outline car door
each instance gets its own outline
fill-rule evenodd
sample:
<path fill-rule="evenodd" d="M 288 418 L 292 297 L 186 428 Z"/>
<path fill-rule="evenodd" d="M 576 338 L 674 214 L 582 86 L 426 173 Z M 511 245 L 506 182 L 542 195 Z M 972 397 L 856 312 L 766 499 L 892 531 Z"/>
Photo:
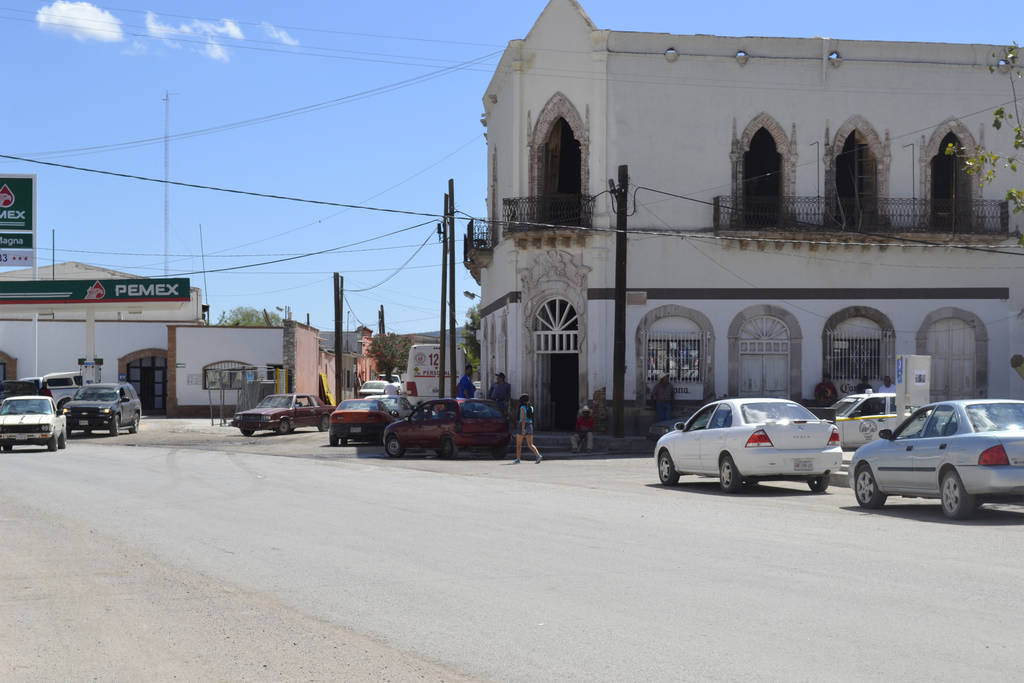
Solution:
<path fill-rule="evenodd" d="M 433 414 L 433 402 L 425 402 L 418 405 L 410 415 L 404 429 L 400 430 L 400 438 L 406 447 L 415 447 L 422 446 L 425 441 L 425 433 L 429 426 L 428 420 Z"/>
<path fill-rule="evenodd" d="M 721 403 L 717 407 L 704 430 L 696 435 L 699 443 L 699 467 L 702 472 L 717 472 L 719 455 L 725 450 L 727 437 L 733 425 L 733 412 L 731 406 L 726 403 Z"/>
<path fill-rule="evenodd" d="M 886 419 L 887 402 L 885 397 L 878 396 L 864 399 L 850 414 L 850 420 L 845 421 L 842 435 L 844 446 L 855 448 L 876 439 L 879 431 L 885 427 Z"/>
<path fill-rule="evenodd" d="M 899 490 L 903 491 L 914 490 L 914 461 L 911 456 L 920 443 L 927 423 L 935 406 L 927 406 L 916 411 L 895 431 L 893 440 L 880 442 L 874 451 L 873 464 L 876 479 L 882 489 L 889 491 Z"/>
<path fill-rule="evenodd" d="M 677 470 L 689 472 L 700 472 L 700 439 L 718 405 L 712 404 L 698 411 L 687 423 L 683 431 L 675 433 L 669 444 L 669 449 Z"/>
<path fill-rule="evenodd" d="M 943 460 L 948 454 L 950 439 L 957 432 L 959 427 L 956 409 L 951 405 L 940 405 L 935 408 L 911 454 L 911 458 L 913 469 L 910 484 L 914 490 L 932 493 L 938 493 L 938 470 Z"/>

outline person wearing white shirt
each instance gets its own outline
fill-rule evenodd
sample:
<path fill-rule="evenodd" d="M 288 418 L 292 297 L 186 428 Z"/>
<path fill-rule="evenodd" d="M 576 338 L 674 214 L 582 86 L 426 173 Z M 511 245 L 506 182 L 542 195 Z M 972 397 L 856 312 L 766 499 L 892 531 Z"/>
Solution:
<path fill-rule="evenodd" d="M 883 383 L 879 385 L 877 393 L 893 393 L 897 390 L 894 384 L 893 384 L 890 376 L 883 376 Z"/>

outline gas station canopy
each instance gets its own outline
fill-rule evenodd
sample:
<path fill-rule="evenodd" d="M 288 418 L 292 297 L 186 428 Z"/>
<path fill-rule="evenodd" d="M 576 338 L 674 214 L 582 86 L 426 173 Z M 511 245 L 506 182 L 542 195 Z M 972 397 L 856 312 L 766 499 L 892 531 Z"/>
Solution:
<path fill-rule="evenodd" d="M 158 279 L 42 280 L 0 282 L 0 310 L 38 311 L 43 308 L 70 306 L 77 309 L 110 310 L 122 310 L 129 306 L 137 306 L 148 309 L 176 309 L 190 300 L 190 282 L 188 278 Z"/>

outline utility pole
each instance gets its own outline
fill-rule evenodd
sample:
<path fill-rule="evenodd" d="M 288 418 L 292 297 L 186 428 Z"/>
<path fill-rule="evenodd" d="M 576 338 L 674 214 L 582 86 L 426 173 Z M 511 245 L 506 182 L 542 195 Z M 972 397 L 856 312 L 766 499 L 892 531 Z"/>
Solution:
<path fill-rule="evenodd" d="M 334 327 L 335 381 L 336 400 L 339 404 L 343 397 L 342 388 L 343 366 L 343 279 L 337 271 L 333 274 L 334 282 L 334 316 L 335 320 Z"/>
<path fill-rule="evenodd" d="M 438 397 L 442 399 L 445 395 L 445 382 L 446 360 L 445 355 L 447 318 L 446 314 L 447 298 L 447 265 L 448 261 L 447 250 L 448 246 L 447 229 L 447 219 L 449 198 L 447 193 L 444 197 L 444 209 L 442 222 L 438 224 L 438 232 L 441 239 L 442 249 L 441 296 L 439 339 L 439 365 L 438 388 Z"/>
<path fill-rule="evenodd" d="M 379 308 L 378 317 L 378 322 L 379 334 L 382 335 L 386 334 L 385 318 L 384 307 L 382 303 Z"/>
<path fill-rule="evenodd" d="M 164 147 L 164 265 L 163 273 L 166 278 L 169 272 L 168 256 L 169 248 L 169 110 L 170 96 L 169 91 L 165 91 L 165 96 L 164 100 L 165 106 Z"/>
<path fill-rule="evenodd" d="M 453 398 L 457 395 L 456 338 L 456 309 L 455 286 L 455 247 L 456 241 L 455 218 L 454 179 L 449 179 L 448 206 L 449 210 L 448 223 L 449 221 L 448 232 L 449 244 L 448 248 L 449 264 L 449 332 L 450 336 L 449 347 L 450 360 L 451 364 L 450 393 Z"/>
<path fill-rule="evenodd" d="M 627 244 L 628 165 L 619 165 L 618 170 L 618 185 L 614 190 L 616 213 L 615 285 L 613 369 L 613 436 L 621 439 L 624 435 L 624 391 L 625 369 L 625 324 L 626 302 Z"/>

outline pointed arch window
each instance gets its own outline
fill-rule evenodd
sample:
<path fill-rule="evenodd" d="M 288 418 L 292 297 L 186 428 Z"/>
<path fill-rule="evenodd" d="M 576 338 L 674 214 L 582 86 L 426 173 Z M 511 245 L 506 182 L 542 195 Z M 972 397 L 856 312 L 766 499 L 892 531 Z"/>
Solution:
<path fill-rule="evenodd" d="M 965 170 L 963 146 L 955 133 L 949 131 L 941 141 L 938 151 L 930 160 L 931 169 L 931 217 L 932 227 L 942 229 L 956 229 L 958 225 L 966 228 L 970 225 L 971 211 L 971 188 L 970 177 Z"/>
<path fill-rule="evenodd" d="M 778 151 L 775 140 L 767 129 L 761 127 L 752 137 L 749 149 L 743 154 L 743 168 L 742 187 L 744 214 L 744 222 L 747 226 L 770 227 L 777 225 L 782 191 L 782 156 Z"/>
<path fill-rule="evenodd" d="M 878 196 L 878 161 L 874 156 L 865 137 L 860 131 L 855 129 L 845 139 L 841 150 L 835 160 L 835 188 L 836 204 L 835 209 L 837 221 L 848 229 L 856 229 L 861 223 L 863 217 L 872 216 L 877 212 Z"/>

